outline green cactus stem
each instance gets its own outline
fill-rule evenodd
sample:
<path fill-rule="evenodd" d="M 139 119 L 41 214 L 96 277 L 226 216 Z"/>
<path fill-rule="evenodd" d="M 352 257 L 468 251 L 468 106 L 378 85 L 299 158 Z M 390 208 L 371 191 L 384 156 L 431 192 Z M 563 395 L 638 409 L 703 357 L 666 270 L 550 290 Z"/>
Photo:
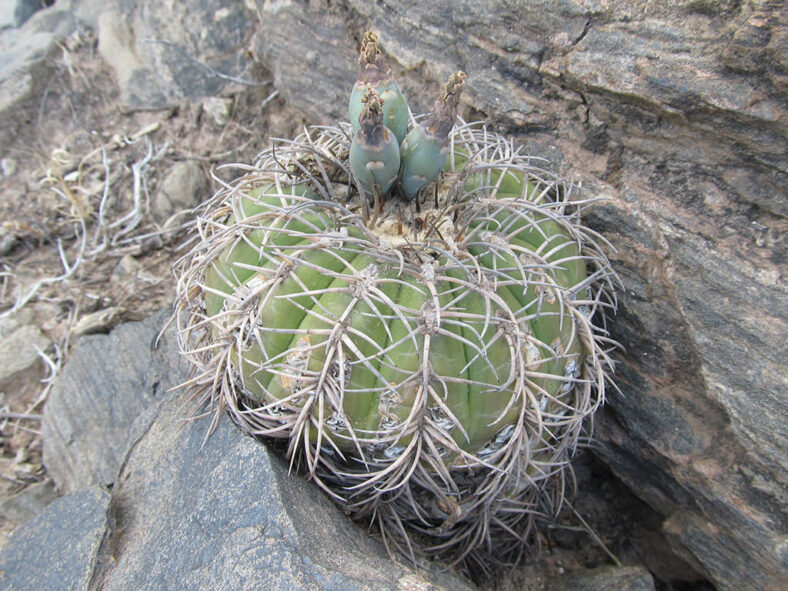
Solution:
<path fill-rule="evenodd" d="M 396 180 L 400 167 L 400 153 L 397 141 L 393 134 L 383 123 L 383 103 L 374 89 L 370 88 L 362 99 L 364 105 L 360 117 L 360 127 L 353 137 L 349 153 L 349 162 L 355 176 L 364 189 L 370 194 L 384 195 Z"/>
<path fill-rule="evenodd" d="M 406 101 L 390 70 L 384 65 L 378 45 L 378 37 L 376 33 L 370 31 L 365 34 L 362 44 L 359 59 L 360 72 L 358 80 L 352 89 L 349 104 L 349 119 L 353 127 L 353 133 L 357 132 L 361 125 L 360 119 L 363 108 L 363 98 L 370 88 L 375 89 L 383 104 L 383 121 L 385 126 L 390 129 L 397 139 L 399 145 L 406 136 L 409 120 L 409 109 Z"/>
<path fill-rule="evenodd" d="M 445 86 L 442 95 L 434 104 L 433 109 L 424 122 L 414 128 L 405 138 L 401 145 L 402 173 L 401 186 L 406 196 L 411 200 L 419 190 L 434 179 L 444 167 L 448 153 L 448 137 L 457 117 L 459 100 L 463 85 L 467 77 L 464 72 L 457 72 L 450 77 Z"/>

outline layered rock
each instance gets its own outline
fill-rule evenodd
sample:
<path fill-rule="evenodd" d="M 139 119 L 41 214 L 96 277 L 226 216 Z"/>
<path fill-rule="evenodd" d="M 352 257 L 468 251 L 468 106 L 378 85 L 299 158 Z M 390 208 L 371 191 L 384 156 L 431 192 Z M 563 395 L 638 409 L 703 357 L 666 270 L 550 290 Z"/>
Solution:
<path fill-rule="evenodd" d="M 230 83 L 260 83 L 246 72 L 253 64 L 246 52 L 254 27 L 254 19 L 244 2 L 229 0 L 203 0 L 189 4 L 188 8 L 177 2 L 117 0 L 104 7 L 98 18 L 99 52 L 115 71 L 120 85 L 123 106 L 128 109 L 143 109 L 172 107 L 184 100 L 194 100 L 220 93 Z"/>
<path fill-rule="evenodd" d="M 622 394 L 614 394 L 596 429 L 600 456 L 644 499 L 665 517 L 664 528 L 682 554 L 723 589 L 779 589 L 788 575 L 788 549 L 785 544 L 788 465 L 786 339 L 788 335 L 785 242 L 788 131 L 785 101 L 787 15 L 780 3 L 638 2 L 623 3 L 544 1 L 525 3 L 389 2 L 383 5 L 348 0 L 329 3 L 257 3 L 262 29 L 256 39 L 257 51 L 273 71 L 277 88 L 288 100 L 323 123 L 345 115 L 343 97 L 354 78 L 353 54 L 363 29 L 375 28 L 415 111 L 447 74 L 461 68 L 470 75 L 466 90 L 472 118 L 484 118 L 517 137 L 531 153 L 548 158 L 563 174 L 583 183 L 587 195 L 610 199 L 588 216 L 589 223 L 619 248 L 613 259 L 624 283 L 613 334 L 623 345 L 617 378 Z M 295 62 L 322 76 L 315 86 Z"/>

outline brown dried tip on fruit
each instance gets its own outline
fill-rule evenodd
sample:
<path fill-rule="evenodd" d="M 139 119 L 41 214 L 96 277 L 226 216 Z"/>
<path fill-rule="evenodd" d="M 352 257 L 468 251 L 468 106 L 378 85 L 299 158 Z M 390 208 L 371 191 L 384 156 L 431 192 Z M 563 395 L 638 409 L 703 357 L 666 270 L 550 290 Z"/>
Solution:
<path fill-rule="evenodd" d="M 454 125 L 457 117 L 459 106 L 459 101 L 467 75 L 461 70 L 450 76 L 439 99 L 434 103 L 432 111 L 424 123 L 425 128 L 436 137 L 442 138 L 446 138 Z"/>
<path fill-rule="evenodd" d="M 370 88 L 360 101 L 364 104 L 361 112 L 360 119 L 361 128 L 367 142 L 376 145 L 380 143 L 385 127 L 383 123 L 383 103 L 378 94 L 374 89 Z"/>
<path fill-rule="evenodd" d="M 381 58 L 381 53 L 378 47 L 378 35 L 373 31 L 367 31 L 362 41 L 360 53 L 358 61 L 360 68 L 358 82 L 374 85 L 391 78 L 391 74 L 390 69 L 386 67 Z"/>

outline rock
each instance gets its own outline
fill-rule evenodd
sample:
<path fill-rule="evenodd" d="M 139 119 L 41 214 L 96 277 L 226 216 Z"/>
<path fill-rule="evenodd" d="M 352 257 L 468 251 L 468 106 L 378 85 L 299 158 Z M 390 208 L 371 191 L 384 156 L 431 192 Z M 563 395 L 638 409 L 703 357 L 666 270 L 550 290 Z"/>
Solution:
<path fill-rule="evenodd" d="M 251 63 L 245 55 L 246 46 L 254 30 L 254 17 L 243 2 L 228 0 L 202 0 L 188 5 L 153 1 L 116 0 L 103 10 L 98 20 L 99 52 L 115 71 L 120 85 L 123 104 L 128 109 L 163 108 L 176 105 L 183 100 L 196 100 L 219 94 L 230 82 L 229 78 L 243 79 L 246 69 Z"/>
<path fill-rule="evenodd" d="M 7 27 L 19 27 L 23 24 L 37 11 L 43 6 L 40 0 L 0 0 L 0 29 Z"/>
<path fill-rule="evenodd" d="M 142 269 L 141 265 L 135 258 L 130 255 L 124 255 L 116 265 L 112 272 L 112 276 L 113 280 L 120 284 L 127 283 L 131 283 L 136 279 L 137 275 Z"/>
<path fill-rule="evenodd" d="M 149 416 L 144 412 L 153 406 L 170 389 L 185 379 L 186 372 L 175 347 L 166 345 L 171 336 L 164 336 L 159 345 L 166 354 L 157 354 L 155 346 L 157 336 L 168 316 L 163 312 L 145 321 L 121 325 L 108 335 L 88 335 L 80 338 L 71 357 L 60 373 L 46 404 L 42 425 L 44 465 L 62 492 L 76 491 L 97 484 L 113 483 L 132 436 L 132 423 L 136 418 Z"/>
<path fill-rule="evenodd" d="M 0 256 L 5 256 L 12 252 L 18 243 L 18 237 L 10 230 L 4 226 L 0 226 Z"/>
<path fill-rule="evenodd" d="M 23 307 L 15 312 L 4 316 L 0 316 L 0 339 L 6 337 L 19 328 L 23 326 L 33 324 L 35 320 L 35 312 L 29 307 Z"/>
<path fill-rule="evenodd" d="M 155 275 L 144 268 L 140 261 L 130 255 L 124 255 L 113 270 L 111 278 L 113 282 L 126 287 L 126 289 L 133 289 L 134 285 L 139 281 L 149 284 L 157 283 L 163 280 L 162 277 Z"/>
<path fill-rule="evenodd" d="M 0 0 L 0 30 L 16 26 L 15 23 L 15 10 L 16 0 Z"/>
<path fill-rule="evenodd" d="M 788 71 L 788 16 L 780 3 L 635 2 L 619 3 L 549 0 L 527 3 L 370 3 L 354 0 L 302 3 L 256 1 L 261 28 L 254 47 L 273 73 L 278 92 L 318 124 L 345 117 L 347 92 L 356 76 L 355 53 L 364 29 L 371 25 L 380 33 L 381 45 L 415 112 L 423 112 L 447 75 L 460 68 L 470 74 L 464 97 L 474 118 L 487 118 L 499 132 L 514 133 L 528 152 L 546 157 L 559 172 L 583 183 L 585 194 L 609 199 L 586 219 L 619 249 L 613 260 L 625 285 L 612 335 L 623 343 L 618 381 L 622 395 L 612 395 L 595 428 L 599 456 L 643 499 L 664 517 L 664 528 L 675 547 L 721 590 L 782 589 L 788 576 L 788 550 L 784 539 L 788 483 L 788 438 L 783 419 L 788 415 L 787 320 L 785 219 L 788 214 L 788 149 L 788 109 L 783 97 Z M 304 69 L 320 73 L 320 85 L 303 74 Z M 522 34 L 512 30 L 513 22 L 525 23 Z"/>
<path fill-rule="evenodd" d="M 11 158 L 3 158 L 0 162 L 0 171 L 2 171 L 2 175 L 7 178 L 12 176 L 16 173 L 17 169 L 17 163 L 15 159 Z"/>
<path fill-rule="evenodd" d="M 358 51 L 347 35 L 346 24 L 343 15 L 334 11 L 324 11 L 318 16 L 315 10 L 302 10 L 291 2 L 272 4 L 257 2 L 261 29 L 255 36 L 255 50 L 265 65 L 272 71 L 276 88 L 285 93 L 287 101 L 321 123 L 332 123 L 339 119 L 347 119 L 349 93 L 358 75 Z M 304 75 L 305 71 L 320 73 L 320 83 L 316 83 L 313 77 Z M 303 38 L 305 43 L 296 42 L 296 38 Z"/>
<path fill-rule="evenodd" d="M 229 121 L 233 102 L 232 99 L 217 97 L 209 97 L 202 101 L 202 108 L 210 117 L 213 122 L 218 126 L 223 126 Z"/>
<path fill-rule="evenodd" d="M 207 197 L 209 187 L 207 178 L 200 165 L 193 161 L 177 162 L 167 173 L 151 204 L 151 213 L 153 217 L 160 225 L 167 226 L 168 220 L 177 214 L 183 214 L 196 206 Z"/>
<path fill-rule="evenodd" d="M 622 567 L 606 566 L 590 570 L 574 572 L 555 578 L 546 584 L 544 591 L 654 591 L 655 587 L 652 577 L 644 567 Z"/>
<path fill-rule="evenodd" d="M 23 135 L 30 124 L 39 120 L 39 109 L 55 74 L 53 66 L 56 60 L 50 58 L 63 49 L 57 44 L 73 34 L 86 29 L 91 19 L 95 20 L 93 13 L 102 0 L 59 0 L 56 4 L 43 8 L 46 3 L 38 0 L 4 0 L 0 12 L 0 20 L 5 15 L 7 23 L 16 22 L 12 16 L 17 9 L 30 10 L 31 6 L 37 10 L 18 28 L 0 26 L 0 146 L 13 146 L 18 136 Z"/>
<path fill-rule="evenodd" d="M 9 390 L 14 388 L 14 384 L 26 374 L 32 374 L 40 371 L 43 367 L 39 352 L 45 352 L 51 347 L 52 343 L 41 331 L 36 325 L 24 325 L 15 329 L 8 334 L 3 334 L 0 344 L 0 388 Z"/>
<path fill-rule="evenodd" d="M 46 58 L 53 49 L 56 38 L 51 33 L 39 32 L 21 35 L 14 31 L 0 31 L 0 114 L 0 139 L 8 138 L 1 145 L 9 145 L 22 126 L 31 120 L 35 112 L 33 103 L 42 90 L 50 67 L 46 62 Z"/>
<path fill-rule="evenodd" d="M 46 480 L 27 487 L 18 493 L 0 503 L 0 517 L 17 526 L 28 522 L 44 511 L 46 507 L 58 498 L 58 494 L 51 480 Z"/>
<path fill-rule="evenodd" d="M 469 590 L 474 588 L 457 577 L 446 573 L 416 572 L 389 559 L 380 543 L 346 517 L 316 487 L 294 473 L 289 475 L 287 464 L 271 455 L 265 446 L 244 435 L 224 416 L 215 433 L 206 439 L 209 419 L 183 422 L 185 411 L 181 397 L 171 395 L 163 404 L 157 418 L 139 439 L 123 466 L 112 500 L 119 516 L 108 538 L 97 579 L 105 591 L 136 589 L 212 589 L 221 590 L 288 589 L 310 591 L 334 589 L 360 590 L 372 588 L 391 591 L 404 589 Z"/>
<path fill-rule="evenodd" d="M 122 307 L 111 306 L 83 316 L 77 322 L 71 331 L 72 336 L 78 337 L 83 335 L 99 333 L 108 333 L 117 323 L 119 317 L 123 311 Z"/>
<path fill-rule="evenodd" d="M 78 2 L 88 8 L 101 0 L 61 0 L 55 5 L 43 9 L 44 4 L 38 0 L 2 0 L 0 7 L 0 146 L 14 145 L 14 139 L 39 116 L 40 101 L 47 84 L 51 82 L 53 62 L 47 59 L 60 50 L 57 45 L 59 40 L 86 26 L 82 17 L 85 13 L 74 9 L 74 3 Z"/>
<path fill-rule="evenodd" d="M 77 590 L 88 589 L 99 548 L 104 538 L 110 499 L 109 493 L 97 488 L 92 488 L 63 497 L 54 502 L 42 513 L 31 522 L 17 529 L 12 535 L 7 546 L 0 553 L 0 574 L 3 588 L 16 591 L 38 591 L 42 589 Z"/>

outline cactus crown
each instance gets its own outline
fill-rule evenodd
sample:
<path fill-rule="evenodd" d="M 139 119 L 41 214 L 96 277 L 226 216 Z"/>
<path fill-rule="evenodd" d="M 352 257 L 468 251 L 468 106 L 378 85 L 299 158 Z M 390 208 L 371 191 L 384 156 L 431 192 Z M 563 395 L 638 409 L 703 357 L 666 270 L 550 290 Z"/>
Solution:
<path fill-rule="evenodd" d="M 419 190 L 434 180 L 445 165 L 449 141 L 448 136 L 457 119 L 460 95 L 467 75 L 461 71 L 451 75 L 428 117 L 405 138 L 404 134 L 409 116 L 408 106 L 396 82 L 382 63 L 377 43 L 378 35 L 370 31 L 364 36 L 359 57 L 360 74 L 350 98 L 349 117 L 356 132 L 351 143 L 353 151 L 357 154 L 369 150 L 370 132 L 372 128 L 372 113 L 383 103 L 385 111 L 381 120 L 390 128 L 398 141 L 388 152 L 385 160 L 380 160 L 380 154 L 375 154 L 373 161 L 388 170 L 397 166 L 398 173 L 396 177 L 383 191 L 391 190 L 410 199 L 415 197 Z M 368 169 L 370 160 L 360 157 L 351 157 L 351 167 L 362 186 L 368 193 L 380 191 L 380 183 L 370 183 Z M 379 134 L 375 133 L 373 144 L 379 146 Z M 385 107 L 387 100 L 392 104 Z"/>
<path fill-rule="evenodd" d="M 409 113 L 400 89 L 381 65 L 376 34 L 366 34 L 360 55 L 361 75 L 350 96 L 350 124 L 316 128 L 261 153 L 254 165 L 202 206 L 196 245 L 179 263 L 176 311 L 182 348 L 197 372 L 189 383 L 200 403 L 230 414 L 240 426 L 256 436 L 286 438 L 291 462 L 305 466 L 310 477 L 353 515 L 375 521 L 390 551 L 435 555 L 457 561 L 478 574 L 499 563 L 515 564 L 535 537 L 535 522 L 556 513 L 561 504 L 569 458 L 585 437 L 584 423 L 602 403 L 610 366 L 604 311 L 614 309 L 612 273 L 598 236 L 580 224 L 580 213 L 592 200 L 575 201 L 574 188 L 539 167 L 539 158 L 524 155 L 512 142 L 475 124 L 455 125 L 464 73 L 453 74 L 428 117 L 408 130 Z"/>

